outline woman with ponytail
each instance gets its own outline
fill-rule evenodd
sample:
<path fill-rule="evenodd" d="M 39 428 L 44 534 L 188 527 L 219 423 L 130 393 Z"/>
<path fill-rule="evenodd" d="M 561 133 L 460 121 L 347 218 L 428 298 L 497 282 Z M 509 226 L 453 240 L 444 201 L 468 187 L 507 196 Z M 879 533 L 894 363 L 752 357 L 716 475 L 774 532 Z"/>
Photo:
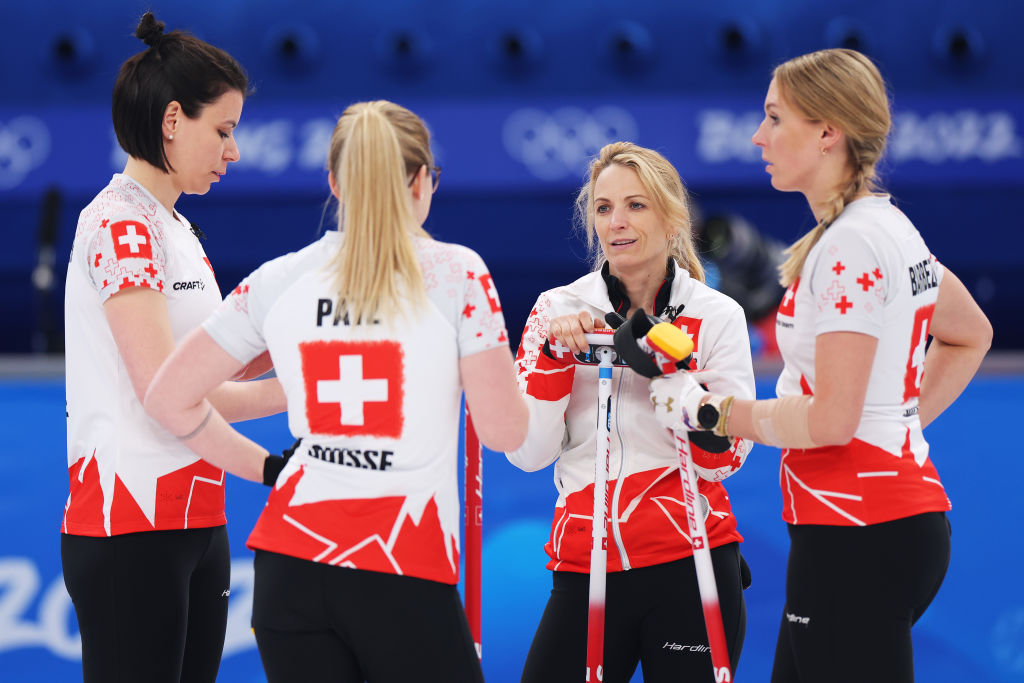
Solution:
<path fill-rule="evenodd" d="M 230 589 L 230 558 L 224 506 L 224 471 L 196 456 L 179 436 L 189 432 L 163 429 L 144 413 L 143 398 L 151 380 L 176 343 L 221 304 L 220 290 L 195 228 L 174 206 L 182 193 L 204 195 L 240 157 L 234 134 L 250 86 L 242 67 L 226 52 L 182 31 L 164 32 L 164 25 L 146 12 L 135 33 L 148 47 L 124 62 L 113 89 L 112 116 L 117 141 L 129 157 L 126 164 L 80 214 L 67 274 L 65 304 L 68 475 L 71 488 L 62 519 L 61 554 L 64 580 L 75 609 L 81 635 L 83 676 L 86 683 L 118 681 L 211 682 L 216 678 L 224 642 Z M 276 378 L 249 382 L 226 382 L 209 388 L 209 401 L 230 421 L 249 419 L 284 411 L 285 396 Z M 236 379 L 258 376 L 271 367 L 262 357 L 241 370 Z"/>
<path fill-rule="evenodd" d="M 754 136 L 776 190 L 802 192 L 817 221 L 816 227 L 789 248 L 780 279 L 788 288 L 777 314 L 777 338 L 784 362 L 775 400 L 750 401 L 705 391 L 687 376 L 652 380 L 651 399 L 677 398 L 677 409 L 657 411 L 664 422 L 749 438 L 782 449 L 780 481 L 791 543 L 784 606 L 772 678 L 773 683 L 910 682 L 913 676 L 911 628 L 938 592 L 950 559 L 950 530 L 945 513 L 951 508 L 922 431 L 966 388 L 991 344 L 992 327 L 963 284 L 933 256 L 916 228 L 879 188 L 876 173 L 891 126 L 886 85 L 872 61 L 854 50 L 829 49 L 797 57 L 776 67 L 765 101 L 765 117 Z"/>
<path fill-rule="evenodd" d="M 350 105 L 337 122 L 328 153 L 328 184 L 338 204 L 337 227 L 307 248 L 266 263 L 244 280 L 162 366 L 146 397 L 146 407 L 170 432 L 191 434 L 187 444 L 203 458 L 242 474 L 261 463 L 267 451 L 234 431 L 203 397 L 212 388 L 268 349 L 287 398 L 290 430 L 303 440 L 279 475 L 247 545 L 256 551 L 253 626 L 268 681 L 481 681 L 483 676 L 456 587 L 459 575 L 458 429 L 463 391 L 481 442 L 495 450 L 515 449 L 524 439 L 528 412 L 518 393 L 501 307 L 489 272 L 479 256 L 466 247 L 434 241 L 423 228 L 439 178 L 425 124 L 409 110 L 384 100 Z"/>

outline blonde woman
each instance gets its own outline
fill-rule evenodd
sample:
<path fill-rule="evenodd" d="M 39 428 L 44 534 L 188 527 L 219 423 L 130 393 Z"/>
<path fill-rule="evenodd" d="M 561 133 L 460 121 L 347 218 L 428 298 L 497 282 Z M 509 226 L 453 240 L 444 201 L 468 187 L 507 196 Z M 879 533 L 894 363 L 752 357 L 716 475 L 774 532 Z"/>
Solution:
<path fill-rule="evenodd" d="M 776 190 L 802 192 L 818 222 L 814 229 L 790 247 L 780 280 L 788 288 L 777 315 L 777 338 L 785 364 L 777 386 L 777 400 L 749 401 L 712 388 L 710 395 L 688 377 L 652 380 L 651 395 L 658 402 L 674 396 L 682 410 L 657 412 L 666 424 L 684 424 L 782 447 L 780 481 L 791 542 L 784 608 L 772 678 L 773 682 L 913 681 L 911 628 L 938 592 L 950 559 L 950 534 L 945 512 L 951 508 L 922 430 L 959 396 L 976 371 L 991 342 L 992 327 L 963 284 L 931 254 L 917 229 L 878 187 L 875 173 L 891 126 L 886 86 L 874 63 L 857 51 L 832 49 L 799 56 L 776 68 L 765 99 L 765 117 L 754 136 Z"/>
<path fill-rule="evenodd" d="M 696 367 L 714 389 L 753 399 L 755 386 L 744 313 L 736 302 L 705 285 L 703 269 L 694 250 L 687 192 L 675 168 L 658 152 L 625 141 L 606 145 L 590 165 L 589 178 L 577 196 L 578 216 L 594 255 L 594 271 L 572 283 L 541 293 L 529 317 L 516 360 L 520 386 L 531 412 L 527 441 L 506 456 L 521 470 L 536 471 L 553 463 L 557 494 L 551 536 L 546 546 L 554 586 L 531 647 L 521 680 L 531 683 L 581 681 L 586 665 L 589 579 L 596 443 L 597 367 L 565 363 L 567 353 L 588 350 L 585 334 L 605 325 L 604 318 L 610 311 L 629 318 L 638 308 L 680 327 L 693 338 Z M 608 555 L 603 681 L 628 682 L 639 663 L 646 682 L 714 679 L 697 584 L 675 440 L 657 421 L 648 399 L 648 379 L 622 366 L 614 368 L 610 451 Z M 722 480 L 740 468 L 750 443 L 703 433 L 695 437 L 692 451 L 700 476 L 699 485 L 732 669 L 737 665 L 745 634 L 744 566 L 739 550 L 740 536 Z"/>
<path fill-rule="evenodd" d="M 302 442 L 279 476 L 247 545 L 256 550 L 253 625 L 268 681 L 480 681 L 483 677 L 456 588 L 459 560 L 457 453 L 460 400 L 463 389 L 482 443 L 495 450 L 516 448 L 525 436 L 527 410 L 517 391 L 500 304 L 486 266 L 477 254 L 462 246 L 434 242 L 423 229 L 440 171 L 434 165 L 427 128 L 415 114 L 391 102 L 355 103 L 340 116 L 330 144 L 328 183 L 338 202 L 338 228 L 301 251 L 268 262 L 248 277 L 162 367 L 147 396 L 147 409 L 199 455 L 239 475 L 259 481 L 267 451 L 231 429 L 202 396 L 214 385 L 268 348 L 287 397 L 290 429 Z"/>

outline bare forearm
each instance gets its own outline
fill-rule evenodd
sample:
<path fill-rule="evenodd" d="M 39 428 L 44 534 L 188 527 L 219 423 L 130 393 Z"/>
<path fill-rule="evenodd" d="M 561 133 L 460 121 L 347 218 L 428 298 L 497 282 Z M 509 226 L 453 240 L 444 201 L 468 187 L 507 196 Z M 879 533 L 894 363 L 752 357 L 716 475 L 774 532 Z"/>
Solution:
<path fill-rule="evenodd" d="M 460 372 L 469 410 L 481 443 L 493 450 L 504 451 L 518 448 L 526 436 L 529 414 L 526 406 L 517 389 L 511 354 L 507 347 L 499 347 L 468 356 L 460 359 Z"/>
<path fill-rule="evenodd" d="M 938 339 L 933 339 L 926 356 L 919 402 L 919 417 L 923 428 L 928 425 L 953 403 L 966 387 L 976 373 L 987 351 L 987 347 L 973 346 L 958 346 L 947 344 Z"/>
<path fill-rule="evenodd" d="M 229 422 L 236 422 L 258 418 L 283 412 L 287 407 L 284 391 L 277 378 L 242 382 L 224 382 L 210 393 L 207 397 L 224 419 Z"/>
<path fill-rule="evenodd" d="M 263 468 L 268 452 L 260 446 L 234 430 L 208 402 L 204 402 L 198 407 L 203 416 L 190 433 L 178 436 L 192 451 L 208 462 L 237 476 L 256 482 L 263 482 Z M 198 413 L 190 410 L 191 416 L 196 417 Z"/>

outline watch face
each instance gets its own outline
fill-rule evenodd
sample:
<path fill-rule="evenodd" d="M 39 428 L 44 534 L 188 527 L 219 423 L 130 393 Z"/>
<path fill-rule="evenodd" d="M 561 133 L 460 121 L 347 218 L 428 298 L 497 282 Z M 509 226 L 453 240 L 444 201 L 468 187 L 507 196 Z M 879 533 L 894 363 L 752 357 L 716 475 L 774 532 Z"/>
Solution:
<path fill-rule="evenodd" d="M 719 412 L 717 408 L 709 403 L 705 403 L 699 408 L 697 417 L 701 427 L 705 429 L 711 429 L 716 426 L 719 418 Z"/>

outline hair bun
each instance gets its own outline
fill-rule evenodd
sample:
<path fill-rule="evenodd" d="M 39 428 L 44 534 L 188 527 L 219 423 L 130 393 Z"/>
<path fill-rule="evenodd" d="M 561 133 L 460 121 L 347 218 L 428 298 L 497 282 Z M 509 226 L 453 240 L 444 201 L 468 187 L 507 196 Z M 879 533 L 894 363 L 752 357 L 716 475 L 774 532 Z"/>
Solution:
<path fill-rule="evenodd" d="M 136 30 L 136 37 L 140 39 L 150 47 L 154 47 L 163 37 L 163 33 L 165 26 L 164 22 L 157 21 L 152 12 L 146 12 L 142 17 Z"/>

